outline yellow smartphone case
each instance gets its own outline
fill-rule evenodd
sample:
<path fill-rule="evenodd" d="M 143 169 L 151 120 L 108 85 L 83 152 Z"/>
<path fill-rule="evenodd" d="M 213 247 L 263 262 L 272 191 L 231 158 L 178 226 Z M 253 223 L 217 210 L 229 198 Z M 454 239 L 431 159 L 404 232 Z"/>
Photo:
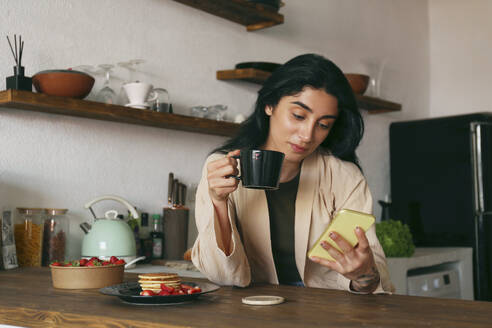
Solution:
<path fill-rule="evenodd" d="M 320 244 L 321 240 L 325 240 L 335 248 L 341 251 L 337 244 L 329 237 L 330 232 L 335 231 L 353 246 L 357 244 L 358 240 L 354 231 L 357 226 L 361 227 L 366 232 L 375 221 L 375 217 L 373 215 L 346 209 L 342 209 L 337 213 L 328 227 L 308 253 L 308 257 L 315 256 L 332 261 L 336 261 Z"/>

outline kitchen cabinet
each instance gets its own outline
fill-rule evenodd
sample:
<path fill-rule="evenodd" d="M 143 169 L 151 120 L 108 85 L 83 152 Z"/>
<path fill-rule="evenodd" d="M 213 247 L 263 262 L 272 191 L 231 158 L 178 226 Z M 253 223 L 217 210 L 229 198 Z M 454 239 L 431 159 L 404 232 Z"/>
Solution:
<path fill-rule="evenodd" d="M 221 70 L 217 71 L 216 76 L 217 80 L 240 80 L 260 84 L 262 84 L 272 73 L 252 68 L 248 68 L 244 69 Z M 382 99 L 363 95 L 356 95 L 356 98 L 359 108 L 367 110 L 371 114 L 383 113 L 385 112 L 400 111 L 402 106 L 399 104 Z"/>
<path fill-rule="evenodd" d="M 157 112 L 145 109 L 140 109 L 71 98 L 51 96 L 39 93 L 17 90 L 7 90 L 0 92 L 0 108 L 10 108 L 79 117 L 147 126 L 206 134 L 225 136 L 230 137 L 235 135 L 239 128 L 239 124 L 224 121 L 220 121 L 175 114 Z"/>
<path fill-rule="evenodd" d="M 192 7 L 231 21 L 246 26 L 247 31 L 253 31 L 281 24 L 284 22 L 284 16 L 260 4 L 250 2 L 246 0 L 173 0 L 175 1 Z"/>

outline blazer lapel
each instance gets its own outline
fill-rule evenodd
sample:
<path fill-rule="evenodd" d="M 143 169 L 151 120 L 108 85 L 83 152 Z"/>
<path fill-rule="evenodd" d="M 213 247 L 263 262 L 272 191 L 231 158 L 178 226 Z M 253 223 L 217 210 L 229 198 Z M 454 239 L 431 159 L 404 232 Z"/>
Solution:
<path fill-rule="evenodd" d="M 319 189 L 318 155 L 315 151 L 312 155 L 307 157 L 303 162 L 301 168 L 300 178 L 296 200 L 295 209 L 295 254 L 296 264 L 300 275 L 304 282 L 304 277 L 307 253 L 309 234 L 311 223 L 313 201 L 315 195 Z"/>
<path fill-rule="evenodd" d="M 251 254 L 250 262 L 254 263 L 251 270 L 259 270 L 254 275 L 260 275 L 259 279 L 266 279 L 271 283 L 278 283 L 277 275 L 272 253 L 270 230 L 270 224 L 268 206 L 266 196 L 264 190 L 259 190 L 242 188 L 246 200 L 243 204 L 248 204 L 248 208 L 243 211 L 247 213 L 245 219 L 240 222 L 245 231 L 245 236 L 250 236 L 248 242 L 248 248 Z"/>

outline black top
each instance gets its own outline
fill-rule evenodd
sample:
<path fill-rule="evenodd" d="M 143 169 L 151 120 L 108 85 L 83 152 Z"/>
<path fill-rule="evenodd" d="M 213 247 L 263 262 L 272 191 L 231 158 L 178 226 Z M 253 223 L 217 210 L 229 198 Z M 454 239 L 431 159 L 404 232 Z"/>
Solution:
<path fill-rule="evenodd" d="M 285 183 L 281 183 L 278 190 L 265 190 L 268 204 L 270 220 L 270 231 L 273 255 L 278 279 L 280 284 L 289 284 L 302 281 L 297 269 L 295 259 L 295 240 L 294 236 L 295 218 L 295 204 L 299 181 L 300 173 L 294 179 Z"/>

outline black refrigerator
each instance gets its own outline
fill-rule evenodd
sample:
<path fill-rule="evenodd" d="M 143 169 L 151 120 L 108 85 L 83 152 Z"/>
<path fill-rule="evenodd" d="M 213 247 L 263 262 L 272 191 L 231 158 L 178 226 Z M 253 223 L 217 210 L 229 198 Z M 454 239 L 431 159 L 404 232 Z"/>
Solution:
<path fill-rule="evenodd" d="M 492 301 L 492 114 L 488 112 L 393 123 L 390 126 L 391 197 L 391 218 L 400 220 L 408 224 L 411 230 L 416 246 L 432 247 L 460 246 L 473 248 L 474 295 L 477 300 Z"/>

